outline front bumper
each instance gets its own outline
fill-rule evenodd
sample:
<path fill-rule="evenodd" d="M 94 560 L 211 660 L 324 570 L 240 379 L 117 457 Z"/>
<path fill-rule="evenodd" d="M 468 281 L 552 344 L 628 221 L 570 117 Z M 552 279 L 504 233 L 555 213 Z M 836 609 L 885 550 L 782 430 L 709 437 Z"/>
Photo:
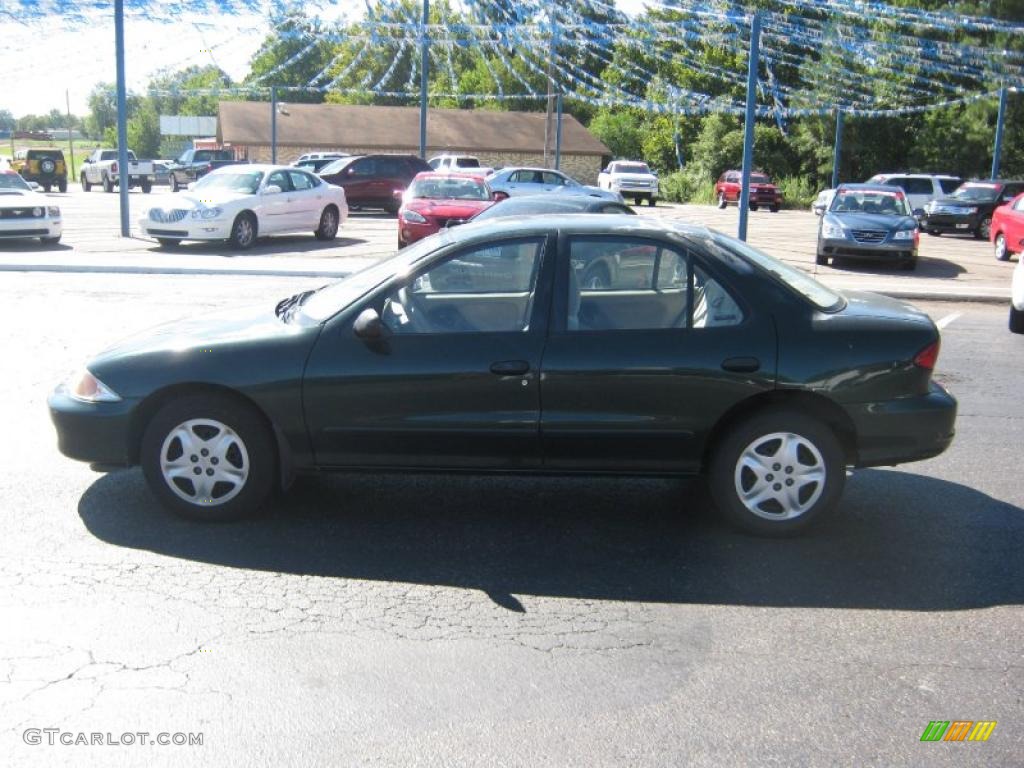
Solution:
<path fill-rule="evenodd" d="M 857 436 L 857 452 L 855 467 L 891 465 L 926 459 L 939 455 L 948 448 L 954 438 L 957 401 L 937 383 L 931 382 L 929 394 L 886 401 L 847 405 L 846 410 L 853 422 Z"/>
<path fill-rule="evenodd" d="M 132 419 L 137 400 L 126 400 L 110 403 L 85 403 L 70 397 L 63 388 L 59 388 L 49 396 L 47 403 L 58 437 L 58 447 L 61 453 L 70 458 L 89 463 L 116 466 L 128 466 L 135 463 L 135 450 L 133 444 Z"/>
<path fill-rule="evenodd" d="M 892 262 L 912 260 L 917 257 L 918 245 L 912 240 L 893 241 L 889 238 L 880 243 L 861 243 L 851 237 L 841 239 L 819 238 L 817 252 L 819 256 L 850 257 Z"/>
<path fill-rule="evenodd" d="M 195 220 L 188 218 L 178 222 L 163 223 L 154 221 L 147 217 L 138 220 L 138 225 L 141 232 L 149 237 L 188 240 L 226 240 L 230 237 L 232 221 L 225 219 Z"/>
<path fill-rule="evenodd" d="M 408 222 L 404 220 L 399 220 L 399 239 L 403 245 L 407 245 L 422 239 L 438 232 L 440 228 L 439 224 L 434 222 L 422 223 Z"/>
<path fill-rule="evenodd" d="M 921 222 L 921 229 L 949 233 L 959 232 L 966 233 L 971 233 L 977 229 L 980 223 L 981 216 L 977 214 L 955 214 L 941 213 L 929 214 L 926 209 L 925 215 Z"/>
<path fill-rule="evenodd" d="M 32 238 L 36 237 L 49 238 L 61 237 L 62 233 L 62 222 L 61 218 L 37 217 L 8 219 L 0 219 L 0 239 L 13 238 Z"/>

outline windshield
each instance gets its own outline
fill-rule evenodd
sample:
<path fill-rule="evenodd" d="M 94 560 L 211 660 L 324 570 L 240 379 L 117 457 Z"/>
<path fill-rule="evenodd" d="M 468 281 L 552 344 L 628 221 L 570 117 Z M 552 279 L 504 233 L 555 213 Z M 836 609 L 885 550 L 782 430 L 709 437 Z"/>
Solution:
<path fill-rule="evenodd" d="M 483 183 L 474 179 L 453 177 L 439 177 L 414 180 L 406 193 L 406 199 L 450 199 L 484 201 L 491 199 L 491 194 Z"/>
<path fill-rule="evenodd" d="M 768 177 L 762 174 L 751 173 L 750 178 L 750 183 L 757 183 L 766 184 L 771 182 Z"/>
<path fill-rule="evenodd" d="M 0 173 L 0 190 L 8 190 L 31 191 L 31 189 L 18 173 Z"/>
<path fill-rule="evenodd" d="M 651 174 L 649 167 L 646 163 L 616 163 L 614 170 L 615 172 L 620 173 Z"/>
<path fill-rule="evenodd" d="M 786 264 L 756 249 L 744 242 L 713 232 L 711 236 L 712 243 L 739 255 L 759 269 L 771 275 L 824 311 L 837 311 L 845 305 L 845 301 L 840 294 L 827 287 L 802 271 Z"/>
<path fill-rule="evenodd" d="M 850 212 L 899 216 L 910 216 L 911 212 L 905 196 L 902 191 L 897 190 L 863 189 L 847 189 L 839 188 L 829 208 L 829 212 L 838 213 Z"/>
<path fill-rule="evenodd" d="M 458 167 L 469 168 L 479 168 L 480 166 L 479 160 L 476 158 L 471 158 L 467 157 L 465 158 L 459 158 L 456 160 L 456 164 Z"/>
<path fill-rule="evenodd" d="M 335 160 L 324 166 L 319 171 L 320 175 L 327 175 L 334 174 L 339 172 L 356 159 L 357 158 L 343 158 Z"/>
<path fill-rule="evenodd" d="M 194 161 L 233 161 L 234 159 L 232 152 L 228 150 L 200 150 L 195 152 Z"/>
<path fill-rule="evenodd" d="M 216 172 L 208 174 L 195 183 L 194 190 L 205 190 L 222 189 L 243 192 L 247 194 L 255 194 L 263 177 L 263 173 L 258 171 L 249 171 L 245 172 L 232 172 L 226 173 Z"/>
<path fill-rule="evenodd" d="M 452 235 L 444 232 L 419 241 L 407 247 L 390 257 L 329 285 L 323 287 L 308 297 L 301 305 L 301 312 L 307 318 L 315 322 L 323 322 L 394 276 L 407 272 L 417 261 L 452 242 Z"/>
<path fill-rule="evenodd" d="M 976 202 L 992 202 L 997 198 L 1000 190 L 1000 186 L 995 184 L 965 183 L 955 190 L 951 195 L 954 199 Z"/>

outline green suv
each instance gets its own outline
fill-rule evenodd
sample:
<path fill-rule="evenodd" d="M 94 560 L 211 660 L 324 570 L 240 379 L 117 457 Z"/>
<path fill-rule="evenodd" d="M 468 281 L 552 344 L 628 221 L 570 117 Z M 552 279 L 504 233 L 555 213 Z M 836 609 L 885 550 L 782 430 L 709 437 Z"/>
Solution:
<path fill-rule="evenodd" d="M 56 187 L 61 192 L 67 192 L 67 167 L 62 150 L 55 148 L 34 148 L 16 152 L 12 166 L 27 182 L 36 182 L 41 185 L 46 192 L 50 192 L 52 187 Z"/>

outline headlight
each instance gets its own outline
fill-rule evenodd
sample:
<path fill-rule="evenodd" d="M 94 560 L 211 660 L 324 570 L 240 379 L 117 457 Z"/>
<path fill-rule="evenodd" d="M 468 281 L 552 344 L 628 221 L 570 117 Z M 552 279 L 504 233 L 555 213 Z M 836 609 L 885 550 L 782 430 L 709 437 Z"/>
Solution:
<path fill-rule="evenodd" d="M 978 207 L 974 206 L 975 207 L 966 207 L 962 208 L 963 212 L 970 215 L 976 214 L 978 211 Z"/>
<path fill-rule="evenodd" d="M 65 388 L 71 398 L 87 403 L 106 402 L 121 402 L 121 397 L 111 390 L 87 370 L 83 370 L 71 377 L 65 385 Z"/>
<path fill-rule="evenodd" d="M 223 212 L 221 208 L 217 207 L 207 208 L 194 209 L 191 214 L 193 219 L 213 219 L 219 217 Z"/>
<path fill-rule="evenodd" d="M 892 240 L 897 241 L 912 240 L 916 231 L 915 229 L 905 229 L 894 232 Z"/>
<path fill-rule="evenodd" d="M 831 221 L 825 221 L 822 226 L 822 236 L 827 239 L 845 239 L 846 235 L 844 229 L 839 223 Z"/>
<path fill-rule="evenodd" d="M 33 216 L 36 217 L 42 217 L 43 215 L 43 209 L 40 207 L 34 207 L 32 211 Z"/>
<path fill-rule="evenodd" d="M 52 218 L 58 218 L 60 215 L 60 211 L 59 207 L 55 206 L 49 206 L 47 209 L 48 215 Z"/>
<path fill-rule="evenodd" d="M 427 219 L 416 211 L 410 210 L 403 211 L 402 217 L 405 221 L 413 223 L 425 224 L 427 223 Z"/>

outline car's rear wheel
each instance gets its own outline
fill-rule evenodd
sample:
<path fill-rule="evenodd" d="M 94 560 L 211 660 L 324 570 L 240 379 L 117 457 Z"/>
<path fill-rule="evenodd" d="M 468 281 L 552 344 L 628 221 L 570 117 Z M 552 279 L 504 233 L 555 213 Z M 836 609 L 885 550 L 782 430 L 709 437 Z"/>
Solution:
<path fill-rule="evenodd" d="M 988 240 L 991 233 L 991 216 L 987 216 L 982 219 L 974 233 L 977 239 Z"/>
<path fill-rule="evenodd" d="M 339 215 L 337 209 L 332 205 L 325 208 L 321 216 L 318 228 L 314 233 L 316 239 L 323 241 L 329 241 L 334 240 L 337 234 L 339 226 Z"/>
<path fill-rule="evenodd" d="M 108 175 L 104 174 L 102 178 L 102 183 L 103 191 L 107 193 L 113 193 L 113 185 L 112 181 Z"/>
<path fill-rule="evenodd" d="M 730 430 L 715 448 L 709 468 L 709 486 L 716 505 L 730 523 L 749 533 L 772 536 L 793 534 L 834 509 L 846 480 L 844 454 L 837 438 L 826 425 L 801 413 L 786 409 L 773 409 L 757 414 Z"/>
<path fill-rule="evenodd" d="M 917 264 L 917 259 L 913 257 L 903 261 L 901 264 L 901 268 L 906 271 L 912 271 L 916 270 Z"/>
<path fill-rule="evenodd" d="M 80 178 L 81 187 L 84 192 L 89 192 L 92 186 L 87 179 L 84 173 L 83 173 Z"/>
<path fill-rule="evenodd" d="M 164 506 L 181 516 L 202 521 L 222 521 L 236 519 L 256 513 L 273 491 L 276 464 L 273 436 L 260 416 L 244 404 L 226 396 L 207 394 L 196 394 L 173 400 L 158 411 L 144 431 L 140 455 L 142 467 L 149 486 Z"/>
<path fill-rule="evenodd" d="M 749 210 L 753 211 L 757 211 L 759 206 L 758 205 L 758 204 L 754 202 L 750 202 L 749 205 Z"/>
<path fill-rule="evenodd" d="M 937 237 L 941 237 L 942 233 L 941 231 L 937 229 L 932 228 L 926 230 L 927 234 L 931 236 Z"/>
<path fill-rule="evenodd" d="M 829 257 L 826 255 L 818 254 L 816 257 L 816 265 L 827 266 L 829 263 Z"/>
<path fill-rule="evenodd" d="M 1011 305 L 1008 325 L 1010 331 L 1016 334 L 1024 334 L 1024 310 L 1017 309 Z"/>
<path fill-rule="evenodd" d="M 717 205 L 719 209 L 725 209 L 727 205 L 727 201 L 724 192 L 719 192 L 717 200 Z"/>
<path fill-rule="evenodd" d="M 257 223 L 252 213 L 244 212 L 238 215 L 233 224 L 229 241 L 236 249 L 243 250 L 250 248 L 254 243 L 257 237 Z"/>
<path fill-rule="evenodd" d="M 68 183 L 66 179 L 58 181 L 58 191 L 62 193 L 66 193 L 68 188 Z"/>
<path fill-rule="evenodd" d="M 1010 255 L 1004 234 L 1002 232 L 996 236 L 994 244 L 995 258 L 1000 261 L 1005 261 L 1009 259 Z"/>
<path fill-rule="evenodd" d="M 769 209 L 771 213 L 775 213 L 779 212 L 781 206 L 777 205 L 771 205 Z"/>
<path fill-rule="evenodd" d="M 148 194 L 151 192 L 152 186 L 149 182 L 143 182 L 140 184 L 141 190 L 144 194 Z"/>

